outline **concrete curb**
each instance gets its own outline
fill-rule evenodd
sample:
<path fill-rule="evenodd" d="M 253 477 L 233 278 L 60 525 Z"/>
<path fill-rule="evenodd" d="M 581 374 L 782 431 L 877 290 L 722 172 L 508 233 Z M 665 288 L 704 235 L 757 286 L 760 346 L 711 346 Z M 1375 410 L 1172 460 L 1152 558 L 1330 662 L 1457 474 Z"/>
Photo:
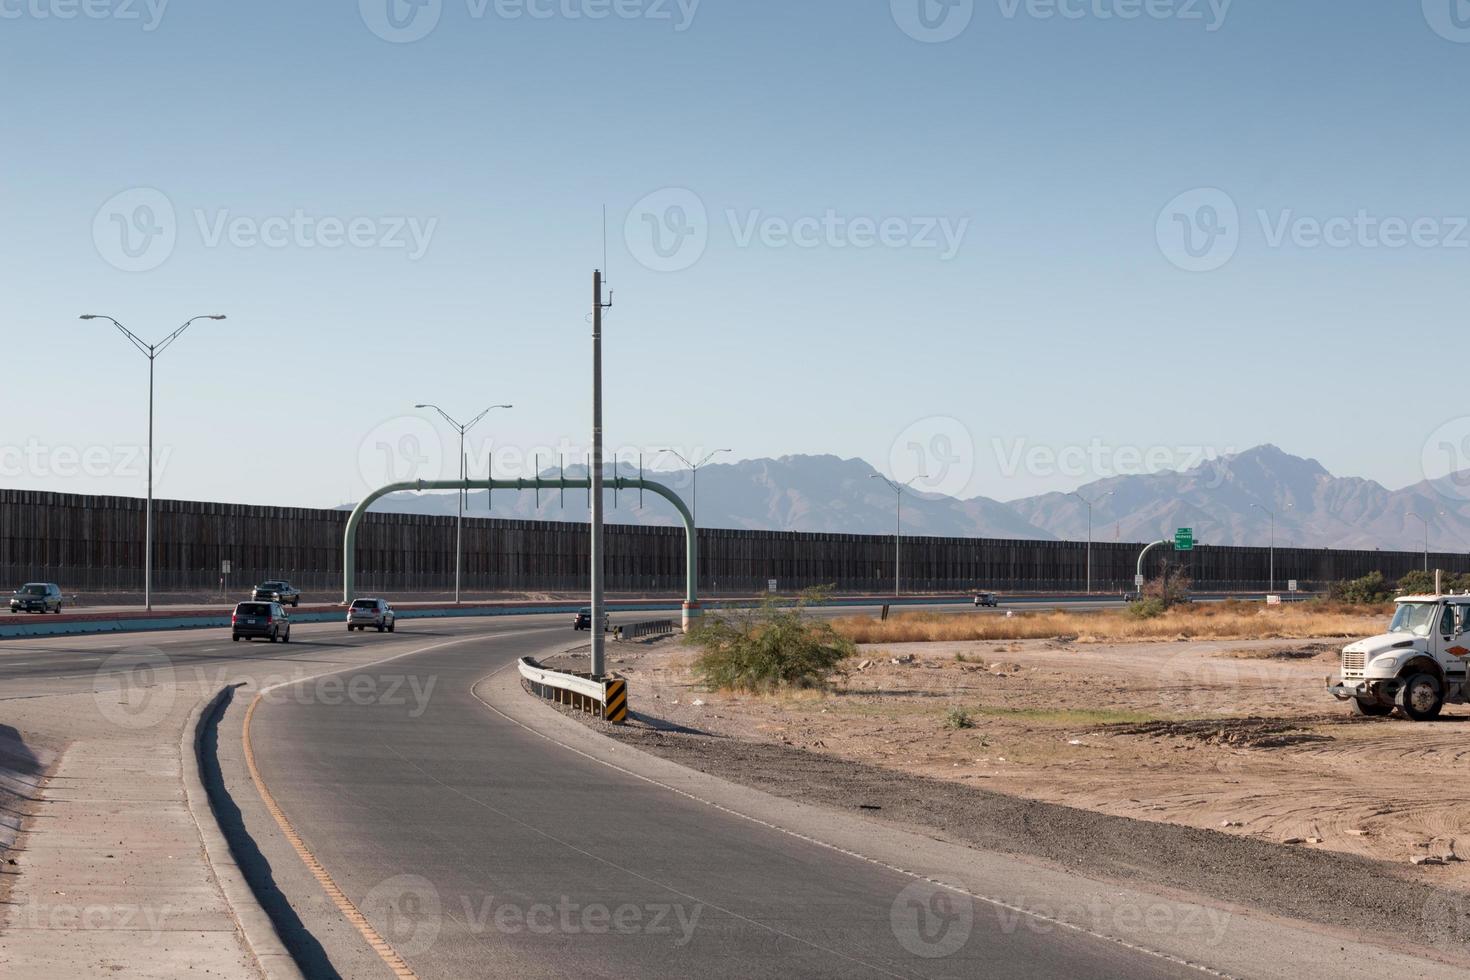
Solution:
<path fill-rule="evenodd" d="M 220 689 L 207 701 L 194 706 L 185 725 L 181 742 L 182 770 L 187 804 L 203 843 L 207 860 L 251 952 L 268 980 L 307 980 L 278 936 L 274 926 L 243 875 L 215 818 L 201 772 L 200 753 L 205 730 L 216 713 L 230 700 L 237 685 L 231 684 Z"/>

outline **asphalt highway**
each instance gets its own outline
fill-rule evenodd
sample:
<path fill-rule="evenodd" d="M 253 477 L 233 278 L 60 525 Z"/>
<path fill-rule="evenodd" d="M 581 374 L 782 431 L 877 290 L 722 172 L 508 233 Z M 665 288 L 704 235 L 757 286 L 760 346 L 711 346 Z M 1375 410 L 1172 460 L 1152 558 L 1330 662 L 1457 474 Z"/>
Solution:
<path fill-rule="evenodd" d="M 430 647 L 374 667 L 352 669 L 324 696 L 326 678 L 313 678 L 267 696 L 254 716 L 252 742 L 263 781 L 315 857 L 419 977 L 1059 977 L 1147 977 L 1193 975 L 1177 964 L 1079 933 L 1029 929 L 1003 916 L 976 913 L 960 924 L 956 907 L 905 875 L 764 827 L 603 766 L 536 736 L 485 707 L 470 689 L 489 673 L 576 636 L 563 623 L 455 624 L 417 638 L 405 622 L 384 655 L 416 643 Z M 325 956 L 342 976 L 366 976 L 366 946 L 339 935 L 325 942 Z M 965 941 L 953 950 L 942 948 L 962 927 Z"/>

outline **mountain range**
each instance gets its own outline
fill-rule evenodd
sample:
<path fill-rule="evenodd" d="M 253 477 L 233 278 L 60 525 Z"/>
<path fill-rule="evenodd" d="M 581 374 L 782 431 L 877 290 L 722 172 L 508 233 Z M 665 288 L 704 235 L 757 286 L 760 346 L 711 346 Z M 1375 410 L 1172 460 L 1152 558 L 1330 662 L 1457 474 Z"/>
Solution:
<path fill-rule="evenodd" d="M 1271 512 L 1275 512 L 1275 542 L 1285 546 L 1422 551 L 1427 530 L 1432 551 L 1470 551 L 1470 471 L 1392 491 L 1369 479 L 1333 476 L 1319 462 L 1266 445 L 1208 461 L 1188 470 L 1111 477 L 1085 485 L 1077 492 L 1093 502 L 1093 540 L 1145 541 L 1171 536 L 1177 527 L 1193 527 L 1198 543 L 1220 545 L 1264 545 L 1271 539 Z M 895 528 L 895 494 L 868 462 L 827 455 L 795 455 L 704 466 L 699 472 L 697 498 L 689 470 L 648 474 L 695 503 L 701 527 L 836 533 L 889 534 Z M 1049 493 L 1008 502 L 908 491 L 903 495 L 903 530 L 906 535 L 1077 540 L 1087 537 L 1087 507 L 1075 494 Z M 539 506 L 532 492 L 497 491 L 488 510 L 484 490 L 469 494 L 468 517 L 587 521 L 587 491 L 569 491 L 542 491 Z M 678 525 L 677 515 L 661 497 L 625 491 L 608 497 L 607 521 L 649 525 Z M 374 504 L 373 511 L 449 515 L 456 512 L 455 493 L 394 494 Z M 585 477 L 585 468 L 567 468 L 567 477 Z"/>

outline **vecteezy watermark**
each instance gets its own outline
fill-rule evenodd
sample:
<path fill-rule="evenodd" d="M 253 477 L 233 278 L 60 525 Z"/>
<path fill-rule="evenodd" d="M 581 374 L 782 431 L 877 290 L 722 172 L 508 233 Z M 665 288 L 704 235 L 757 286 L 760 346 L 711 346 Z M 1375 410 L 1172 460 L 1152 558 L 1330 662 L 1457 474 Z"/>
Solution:
<path fill-rule="evenodd" d="M 890 924 L 893 934 L 906 951 L 923 958 L 939 958 L 951 955 L 962 949 L 968 940 L 974 925 L 974 903 L 969 895 L 925 881 L 917 881 L 902 890 L 891 905 Z"/>
<path fill-rule="evenodd" d="M 118 193 L 104 203 L 93 216 L 93 240 L 100 256 L 113 267 L 126 272 L 145 272 L 156 268 L 166 261 L 175 248 L 178 230 L 175 209 L 170 199 L 159 190 L 152 188 L 135 188 Z"/>
<path fill-rule="evenodd" d="M 775 215 L 758 208 L 726 208 L 722 214 L 730 243 L 737 248 L 859 250 L 875 249 L 931 251 L 943 262 L 956 258 L 970 227 L 970 217 L 929 215 L 867 215 L 830 209 L 810 215 Z M 658 272 L 675 272 L 690 268 L 704 255 L 714 230 L 704 199 L 688 188 L 663 188 L 642 198 L 629 210 L 624 223 L 624 240 L 631 255 L 646 268 Z"/>
<path fill-rule="evenodd" d="M 15 20 L 28 19 L 42 21 L 48 20 L 69 21 L 80 19 L 99 21 L 138 22 L 144 32 L 152 32 L 159 28 L 170 0 L 0 0 L 0 20 Z"/>
<path fill-rule="evenodd" d="M 674 948 L 683 948 L 692 941 L 704 908 L 701 903 L 622 903 L 578 902 L 564 895 L 553 901 L 535 902 L 508 901 L 493 895 L 464 894 L 445 900 L 431 881 L 421 876 L 409 874 L 392 877 L 371 888 L 360 905 L 361 910 L 401 955 L 412 957 L 430 951 L 442 932 L 446 915 L 472 935 L 498 934 L 565 935 L 612 935 L 664 937 Z"/>
<path fill-rule="evenodd" d="M 1452 42 L 1464 44 L 1470 43 L 1470 4 L 1463 0 L 1422 0 L 1422 7 L 1424 18 L 1432 30 L 1441 37 Z"/>
<path fill-rule="evenodd" d="M 210 670 L 195 665 L 190 676 L 200 689 L 218 690 L 226 686 L 256 684 L 261 693 L 260 700 L 268 705 L 289 705 L 334 707 L 348 705 L 363 707 L 372 706 L 405 707 L 409 718 L 418 719 L 427 711 L 438 682 L 438 675 L 397 674 L 368 671 L 314 675 L 299 667 L 291 673 L 266 675 L 255 679 L 237 675 L 227 666 Z"/>
<path fill-rule="evenodd" d="M 118 727 L 136 730 L 150 728 L 158 724 L 167 716 L 173 705 L 177 688 L 172 661 L 157 648 L 141 646 L 123 650 L 106 658 L 94 673 L 93 682 L 94 702 L 103 718 Z"/>
<path fill-rule="evenodd" d="M 1108 902 L 1096 895 L 1084 900 L 1056 904 L 1033 902 L 1021 896 L 995 907 L 998 924 L 1002 933 L 1011 934 L 1024 930 L 1040 935 L 1049 935 L 1060 929 L 1077 928 L 1099 935 L 1125 938 L 1147 936 L 1155 939 L 1165 936 L 1190 940 L 1208 947 L 1217 946 L 1224 941 L 1234 915 L 1230 910 L 1168 901 L 1140 902 L 1126 901 Z"/>
<path fill-rule="evenodd" d="M 438 891 L 429 880 L 417 875 L 399 875 L 383 881 L 371 888 L 358 907 L 400 955 L 410 957 L 422 955 L 432 949 L 443 926 L 443 906 Z"/>
<path fill-rule="evenodd" d="M 1231 196 L 1217 188 L 1201 188 L 1180 194 L 1166 205 L 1156 219 L 1156 240 L 1161 251 L 1170 262 L 1182 269 L 1193 272 L 1208 272 L 1221 268 L 1234 257 L 1240 241 L 1240 224 L 1238 210 Z"/>
<path fill-rule="evenodd" d="M 373 428 L 361 441 L 358 450 L 358 471 L 364 486 L 371 490 L 394 483 L 441 479 L 445 474 L 445 465 L 448 460 L 438 429 L 424 417 L 406 415 L 388 419 Z M 456 465 L 451 468 L 456 475 L 460 468 Z"/>
<path fill-rule="evenodd" d="M 1151 20 L 1201 24 L 1207 32 L 1213 33 L 1223 27 L 1234 0 L 996 0 L 997 11 L 1004 20 L 1012 21 L 1023 18 L 1040 21 L 1118 21 Z M 941 43 L 955 39 L 969 28 L 975 13 L 975 0 L 890 0 L 891 15 L 900 29 L 915 40 L 928 43 Z"/>
<path fill-rule="evenodd" d="M 343 216 L 315 214 L 299 207 L 276 215 L 238 215 L 227 209 L 195 209 L 191 213 L 199 243 L 206 248 L 328 250 L 379 250 L 403 252 L 409 261 L 420 261 L 429 250 L 440 219 L 405 215 Z M 133 188 L 108 198 L 94 216 L 92 234 L 98 253 L 107 263 L 124 272 L 147 272 L 160 266 L 174 253 L 180 234 L 180 223 L 172 200 L 156 188 Z"/>
<path fill-rule="evenodd" d="M 32 477 L 65 479 L 86 478 L 144 478 L 148 472 L 147 448 L 143 446 L 51 446 L 32 438 L 23 445 L 0 445 L 0 478 Z M 173 454 L 171 446 L 155 447 L 153 466 L 155 479 L 160 480 Z"/>
<path fill-rule="evenodd" d="M 1461 416 L 1447 421 L 1438 427 L 1426 438 L 1421 455 L 1422 473 L 1438 493 L 1457 502 L 1470 501 L 1470 416 Z"/>
<path fill-rule="evenodd" d="M 1109 444 L 1095 438 L 1085 445 L 1073 444 L 1060 447 L 1031 443 L 1025 438 L 1007 440 L 997 437 L 992 440 L 992 449 L 1001 474 L 1006 477 L 1024 475 L 1035 478 L 1103 479 L 1120 476 L 1147 475 L 1168 471 L 1175 472 L 1201 471 L 1201 486 L 1206 489 L 1217 489 L 1228 476 L 1228 457 L 1235 451 L 1199 445 L 1163 445 L 1141 446 Z"/>
<path fill-rule="evenodd" d="M 975 11 L 975 0 L 890 0 L 891 13 L 894 21 L 903 32 L 916 40 L 927 43 L 942 43 L 956 38 L 968 28 Z"/>
<path fill-rule="evenodd" d="M 1158 21 L 1175 21 L 1201 24 L 1206 32 L 1214 33 L 1223 27 L 1234 0 L 996 0 L 1003 18 L 1013 20 L 1022 15 L 1035 20 L 1066 20 L 1131 21 L 1143 19 Z"/>
<path fill-rule="evenodd" d="M 1382 215 L 1363 208 L 1351 214 L 1320 216 L 1299 214 L 1292 208 L 1276 210 L 1256 209 L 1254 213 L 1262 244 L 1268 249 L 1333 250 L 1470 249 L 1470 216 L 1441 215 L 1409 216 Z M 1243 241 L 1245 226 L 1234 198 L 1219 188 L 1200 188 L 1180 194 L 1161 211 L 1156 222 L 1156 238 L 1161 252 L 1171 263 L 1188 272 L 1210 272 L 1225 266 L 1235 255 Z"/>
<path fill-rule="evenodd" d="M 25 928 L 74 932 L 83 931 L 127 931 L 131 941 L 135 940 L 145 947 L 157 946 L 163 940 L 165 923 L 177 911 L 170 905 L 154 906 L 123 904 L 74 904 L 31 901 L 12 907 L 14 919 Z"/>
<path fill-rule="evenodd" d="M 624 226 L 624 238 L 630 253 L 641 264 L 654 272 L 674 272 L 690 268 L 703 256 L 708 244 L 710 231 L 708 213 L 703 201 L 697 194 L 686 188 L 664 188 L 645 196 L 628 211 Z"/>
<path fill-rule="evenodd" d="M 969 428 L 958 419 L 946 416 L 931 416 L 915 421 L 900 432 L 892 442 L 889 455 L 889 472 L 896 481 L 913 486 L 917 490 L 960 497 L 967 491 L 974 476 L 976 458 L 975 445 Z"/>
<path fill-rule="evenodd" d="M 668 27 L 677 34 L 687 31 L 692 25 L 702 0 L 464 0 L 465 13 L 470 21 L 482 21 L 491 17 L 506 21 L 599 21 L 611 19 L 644 21 Z M 444 0 L 359 0 L 360 13 L 364 23 L 372 33 L 384 41 L 401 44 L 422 40 L 436 29 L 444 15 Z"/>

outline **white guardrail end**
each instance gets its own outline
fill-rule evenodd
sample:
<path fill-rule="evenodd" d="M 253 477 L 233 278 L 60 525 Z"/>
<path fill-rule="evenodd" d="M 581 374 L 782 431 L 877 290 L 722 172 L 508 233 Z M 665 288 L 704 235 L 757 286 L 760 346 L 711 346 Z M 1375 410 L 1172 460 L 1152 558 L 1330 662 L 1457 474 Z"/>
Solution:
<path fill-rule="evenodd" d="M 544 668 L 527 656 L 518 661 L 518 668 L 522 678 L 531 684 L 533 694 L 594 713 L 613 723 L 625 722 L 628 713 L 626 680 L 619 678 L 596 679 Z"/>

